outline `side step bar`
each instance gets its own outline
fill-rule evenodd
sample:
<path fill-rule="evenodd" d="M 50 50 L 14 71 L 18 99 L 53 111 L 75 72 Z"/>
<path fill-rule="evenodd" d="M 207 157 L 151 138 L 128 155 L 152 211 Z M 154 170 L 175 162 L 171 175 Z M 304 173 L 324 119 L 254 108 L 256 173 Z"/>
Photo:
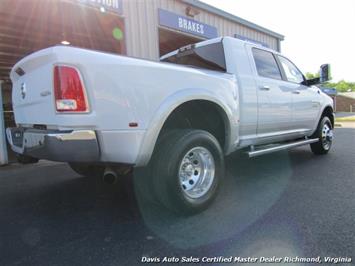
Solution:
<path fill-rule="evenodd" d="M 255 157 L 266 154 L 279 151 L 296 147 L 313 143 L 317 142 L 320 140 L 317 138 L 313 139 L 308 139 L 291 143 L 277 145 L 277 146 L 261 149 L 253 150 L 253 146 L 251 149 L 252 150 L 248 152 L 249 157 Z"/>

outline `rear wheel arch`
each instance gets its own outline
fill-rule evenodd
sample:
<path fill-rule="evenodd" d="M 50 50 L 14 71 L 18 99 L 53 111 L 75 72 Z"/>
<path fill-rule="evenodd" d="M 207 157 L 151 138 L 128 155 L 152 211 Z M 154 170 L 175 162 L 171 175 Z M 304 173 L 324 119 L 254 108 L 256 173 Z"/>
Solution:
<path fill-rule="evenodd" d="M 198 91 L 191 91 L 188 95 L 183 91 L 178 93 L 186 95 L 171 95 L 159 108 L 150 122 L 141 146 L 138 158 L 137 158 L 135 166 L 139 167 L 147 165 L 149 162 L 159 139 L 166 128 L 166 123 L 177 110 L 186 104 L 197 103 L 204 103 L 208 105 L 213 106 L 218 113 L 219 117 L 223 121 L 224 135 L 224 145 L 221 145 L 224 151 L 230 146 L 231 136 L 232 111 L 229 107 L 224 105 L 221 100 L 220 100 L 211 93 L 207 91 L 196 90 Z"/>
<path fill-rule="evenodd" d="M 230 124 L 227 115 L 221 106 L 214 102 L 206 100 L 191 100 L 181 104 L 173 110 L 165 120 L 163 125 L 159 132 L 158 139 L 162 136 L 168 131 L 174 129 L 199 129 L 204 130 L 208 132 L 214 136 L 218 141 L 221 146 L 224 150 L 229 140 Z"/>

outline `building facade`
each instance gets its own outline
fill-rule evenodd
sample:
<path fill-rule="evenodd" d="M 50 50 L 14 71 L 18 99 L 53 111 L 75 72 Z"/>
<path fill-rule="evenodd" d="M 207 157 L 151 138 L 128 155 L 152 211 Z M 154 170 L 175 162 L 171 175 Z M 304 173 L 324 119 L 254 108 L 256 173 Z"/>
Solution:
<path fill-rule="evenodd" d="M 280 42 L 285 38 L 281 35 L 210 6 L 199 1 L 191 0 L 153 0 L 149 1 L 123 1 L 123 8 L 127 11 L 126 21 L 127 43 L 127 51 L 129 55 L 152 59 L 157 59 L 160 55 L 195 41 L 199 41 L 219 36 L 234 36 L 259 43 L 272 49 L 280 51 Z"/>
<path fill-rule="evenodd" d="M 158 61 L 160 56 L 185 45 L 220 36 L 232 36 L 252 42 L 280 51 L 280 42 L 284 39 L 282 35 L 196 0 L 40 0 L 1 0 L 0 9 L 0 80 L 2 80 L 2 96 L 0 100 L 3 112 L 0 107 L 0 141 L 5 139 L 3 123 L 5 127 L 14 125 L 11 100 L 11 82 L 9 78 L 9 73 L 13 65 L 22 58 L 35 51 L 55 45 L 70 45 Z M 3 151 L 0 144 L 0 152 L 4 155 Z M 0 162 L 4 161 L 0 155 Z"/>
<path fill-rule="evenodd" d="M 355 113 L 355 92 L 346 92 L 344 93 L 340 93 L 336 96 L 335 103 L 335 111 L 338 112 L 344 112 Z"/>

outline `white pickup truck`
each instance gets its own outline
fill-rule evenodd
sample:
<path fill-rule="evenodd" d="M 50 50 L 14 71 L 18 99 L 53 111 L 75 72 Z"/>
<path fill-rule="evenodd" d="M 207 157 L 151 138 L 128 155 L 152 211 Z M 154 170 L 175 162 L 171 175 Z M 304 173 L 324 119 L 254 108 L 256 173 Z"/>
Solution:
<path fill-rule="evenodd" d="M 224 172 L 224 156 L 242 148 L 251 157 L 302 145 L 309 144 L 314 154 L 326 154 L 332 147 L 334 120 L 332 99 L 312 85 L 328 80 L 328 65 L 321 66 L 321 78 L 307 81 L 295 65 L 288 59 L 275 51 L 230 37 L 224 37 L 201 42 L 181 48 L 162 57 L 160 62 L 156 62 L 65 46 L 56 46 L 33 53 L 17 63 L 10 72 L 13 85 L 13 106 L 17 128 L 7 128 L 7 138 L 13 150 L 27 158 L 35 158 L 66 162 L 78 173 L 84 175 L 100 175 L 112 180 L 123 167 L 146 167 L 146 175 L 141 177 L 147 187 L 142 193 L 150 194 L 163 205 L 179 213 L 192 214 L 204 209 L 213 201 Z"/>

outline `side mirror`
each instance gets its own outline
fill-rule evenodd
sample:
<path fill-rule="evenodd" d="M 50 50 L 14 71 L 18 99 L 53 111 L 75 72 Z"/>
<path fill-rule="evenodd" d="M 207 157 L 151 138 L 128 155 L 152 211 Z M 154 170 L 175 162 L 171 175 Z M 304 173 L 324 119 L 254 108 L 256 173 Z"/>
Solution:
<path fill-rule="evenodd" d="M 320 83 L 323 83 L 330 80 L 331 78 L 330 68 L 330 64 L 323 64 L 322 66 L 321 64 L 320 71 Z"/>

